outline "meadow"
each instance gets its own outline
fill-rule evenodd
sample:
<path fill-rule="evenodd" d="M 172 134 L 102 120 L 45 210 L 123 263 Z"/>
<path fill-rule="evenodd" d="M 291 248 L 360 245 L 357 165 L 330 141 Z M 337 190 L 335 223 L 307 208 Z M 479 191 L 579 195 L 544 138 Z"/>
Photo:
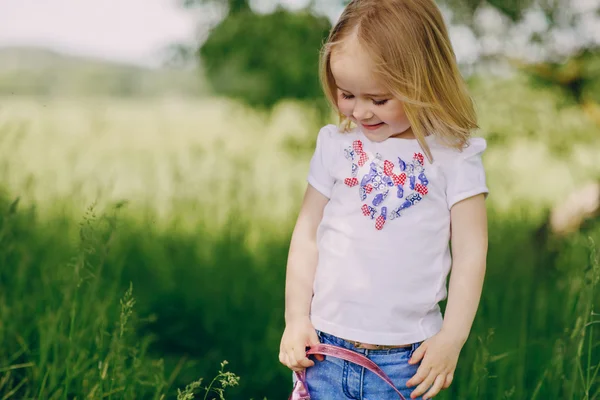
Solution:
<path fill-rule="evenodd" d="M 316 110 L 296 102 L 280 102 L 271 113 L 248 108 L 227 99 L 142 99 L 21 97 L 3 97 L 0 112 L 0 342 L 0 399 L 153 399 L 170 398 L 285 399 L 290 390 L 291 373 L 278 363 L 277 355 L 283 323 L 285 265 L 289 240 L 304 188 L 308 164 L 320 123 Z M 542 228 L 550 207 L 561 202 L 578 187 L 600 177 L 600 129 L 558 90 L 537 87 L 521 76 L 501 80 L 483 79 L 470 82 L 480 115 L 481 135 L 489 141 L 484 161 L 489 182 L 490 248 L 484 293 L 472 333 L 462 353 L 454 384 L 438 399 L 600 399 L 599 283 L 600 223 L 593 221 L 567 237 L 554 237 Z"/>

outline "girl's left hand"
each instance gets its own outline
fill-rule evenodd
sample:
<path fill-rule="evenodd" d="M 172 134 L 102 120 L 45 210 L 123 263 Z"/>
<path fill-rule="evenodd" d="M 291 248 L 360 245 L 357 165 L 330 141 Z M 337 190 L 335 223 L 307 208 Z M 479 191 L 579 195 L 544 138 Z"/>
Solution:
<path fill-rule="evenodd" d="M 452 382 L 458 360 L 464 341 L 460 340 L 453 336 L 440 331 L 439 333 L 423 342 L 414 353 L 408 363 L 412 365 L 419 363 L 422 360 L 417 372 L 407 383 L 407 387 L 418 385 L 416 389 L 411 393 L 411 398 L 415 398 L 422 395 L 429 389 L 429 390 L 423 397 L 424 400 L 430 399 L 444 389 L 448 388 Z"/>

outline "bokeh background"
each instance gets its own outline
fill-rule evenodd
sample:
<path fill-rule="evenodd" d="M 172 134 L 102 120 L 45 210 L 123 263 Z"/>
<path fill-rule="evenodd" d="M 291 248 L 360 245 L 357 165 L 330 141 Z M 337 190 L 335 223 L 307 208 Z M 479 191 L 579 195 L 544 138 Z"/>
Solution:
<path fill-rule="evenodd" d="M 0 0 L 0 399 L 286 399 L 291 387 L 291 373 L 278 363 L 279 340 L 284 326 L 284 280 L 288 245 L 319 126 L 337 121 L 323 100 L 317 77 L 318 50 L 344 5 L 342 0 L 103 0 Z M 599 267 L 600 223 L 600 4 L 599 0 L 440 0 L 462 71 L 475 99 L 481 128 L 475 135 L 486 137 L 489 147 L 484 159 L 489 181 L 490 249 L 486 283 L 472 334 L 462 353 L 454 383 L 439 399 L 600 399 Z"/>

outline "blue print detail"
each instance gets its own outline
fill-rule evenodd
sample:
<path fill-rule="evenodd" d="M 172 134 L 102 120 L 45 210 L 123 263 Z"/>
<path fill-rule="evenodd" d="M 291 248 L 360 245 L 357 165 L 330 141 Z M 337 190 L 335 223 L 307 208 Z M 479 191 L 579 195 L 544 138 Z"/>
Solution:
<path fill-rule="evenodd" d="M 427 178 L 424 173 L 425 172 L 421 172 L 419 175 L 419 179 L 424 186 L 427 186 L 429 182 Z"/>
<path fill-rule="evenodd" d="M 350 160 L 354 160 L 355 158 L 355 152 L 351 145 L 350 147 L 344 150 L 345 154 L 345 157 Z"/>
<path fill-rule="evenodd" d="M 410 182 L 410 189 L 413 190 L 415 189 L 416 179 L 417 178 L 413 175 L 411 175 L 409 176 Z"/>
<path fill-rule="evenodd" d="M 369 209 L 370 217 L 371 219 L 375 219 L 375 217 L 377 214 L 377 210 L 373 207 L 369 206 L 368 209 Z"/>
<path fill-rule="evenodd" d="M 358 165 L 354 163 L 352 165 L 352 177 L 356 177 L 358 172 Z"/>
<path fill-rule="evenodd" d="M 359 191 L 361 201 L 365 201 L 367 197 L 367 193 L 365 187 L 361 185 Z"/>
<path fill-rule="evenodd" d="M 399 157 L 398 156 L 399 167 L 400 171 L 404 172 L 406 169 L 406 163 Z"/>
<path fill-rule="evenodd" d="M 386 192 L 378 194 L 377 194 L 373 200 L 372 204 L 376 207 L 383 203 L 389 192 L 390 191 L 386 191 Z"/>
<path fill-rule="evenodd" d="M 412 193 L 411 195 L 407 197 L 407 201 L 408 201 L 413 205 L 422 200 L 422 198 L 420 194 L 418 193 Z"/>
<path fill-rule="evenodd" d="M 401 205 L 392 211 L 390 218 L 392 220 L 401 217 L 402 213 L 402 211 L 407 209 L 411 207 L 413 205 L 409 200 L 405 200 Z"/>
<path fill-rule="evenodd" d="M 388 188 L 393 186 L 394 185 L 392 180 L 388 176 L 380 175 L 376 175 L 372 180 L 374 189 L 380 191 L 386 190 Z"/>
<path fill-rule="evenodd" d="M 375 163 L 371 163 L 369 173 L 363 176 L 361 183 L 361 186 L 365 186 L 369 183 L 372 182 L 375 177 L 378 176 L 377 167 Z"/>
<path fill-rule="evenodd" d="M 368 174 L 364 176 L 361 181 L 361 186 L 365 186 L 372 181 L 373 177 L 371 174 Z"/>
<path fill-rule="evenodd" d="M 378 175 L 374 177 L 372 181 L 373 188 L 378 191 L 380 191 L 384 190 L 387 186 L 385 182 L 383 181 L 383 177 L 380 175 Z"/>
<path fill-rule="evenodd" d="M 400 205 L 399 209 L 402 210 L 410 208 L 413 204 L 409 199 L 407 199 Z"/>
<path fill-rule="evenodd" d="M 387 221 L 387 207 L 382 207 L 381 210 L 381 215 L 385 221 L 386 219 Z"/>
<path fill-rule="evenodd" d="M 397 188 L 397 198 L 403 198 L 404 192 L 403 186 L 402 185 L 398 185 Z"/>
<path fill-rule="evenodd" d="M 393 220 L 400 217 L 401 215 L 401 209 L 399 208 L 393 209 L 390 215 L 390 220 Z"/>

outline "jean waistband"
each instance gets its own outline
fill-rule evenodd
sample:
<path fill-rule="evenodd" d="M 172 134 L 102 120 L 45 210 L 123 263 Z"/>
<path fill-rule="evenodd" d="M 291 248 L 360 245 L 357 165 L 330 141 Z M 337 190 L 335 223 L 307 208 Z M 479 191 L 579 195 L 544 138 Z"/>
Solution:
<path fill-rule="evenodd" d="M 351 341 L 317 330 L 317 334 L 321 340 L 325 339 L 326 340 L 333 345 L 340 347 L 358 352 L 364 354 L 367 350 L 361 347 L 356 347 L 355 342 Z M 396 347 L 392 349 L 382 349 L 368 350 L 369 352 L 386 352 L 391 350 L 398 351 L 406 351 L 412 354 L 419 346 L 423 342 L 417 342 L 405 347 Z"/>

